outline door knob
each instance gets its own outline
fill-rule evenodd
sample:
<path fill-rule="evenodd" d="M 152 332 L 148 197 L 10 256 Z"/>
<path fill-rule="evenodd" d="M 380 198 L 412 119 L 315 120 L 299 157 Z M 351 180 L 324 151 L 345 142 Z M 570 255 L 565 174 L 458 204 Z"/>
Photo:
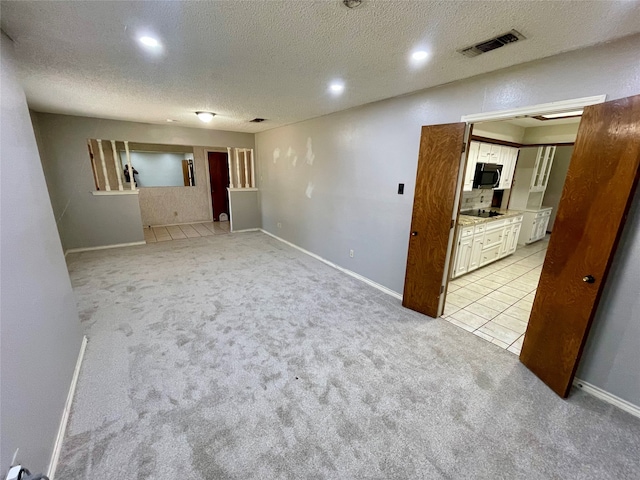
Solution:
<path fill-rule="evenodd" d="M 593 283 L 595 282 L 595 278 L 591 275 L 586 275 L 588 276 L 583 277 L 583 282 L 592 284 Z"/>
<path fill-rule="evenodd" d="M 411 236 L 417 236 L 418 234 L 418 232 L 417 231 L 413 231 L 412 233 L 411 231 Z"/>

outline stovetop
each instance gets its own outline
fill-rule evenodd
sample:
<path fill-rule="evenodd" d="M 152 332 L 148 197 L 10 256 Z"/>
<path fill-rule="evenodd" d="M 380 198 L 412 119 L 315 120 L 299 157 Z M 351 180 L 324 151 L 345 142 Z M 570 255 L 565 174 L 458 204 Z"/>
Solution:
<path fill-rule="evenodd" d="M 464 211 L 460 213 L 463 215 L 474 216 L 476 217 L 485 218 L 495 217 L 503 215 L 503 214 L 498 212 L 494 210 L 490 210 L 479 209 L 477 210 Z"/>

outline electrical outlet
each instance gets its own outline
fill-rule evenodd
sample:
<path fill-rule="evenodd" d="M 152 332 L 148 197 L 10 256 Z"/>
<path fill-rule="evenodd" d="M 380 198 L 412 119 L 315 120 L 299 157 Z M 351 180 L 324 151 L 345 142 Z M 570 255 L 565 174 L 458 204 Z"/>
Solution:
<path fill-rule="evenodd" d="M 282 228 L 282 223 L 280 222 L 277 223 L 277 228 Z"/>
<path fill-rule="evenodd" d="M 349 255 L 352 259 L 354 256 L 354 251 L 352 248 L 349 252 Z"/>

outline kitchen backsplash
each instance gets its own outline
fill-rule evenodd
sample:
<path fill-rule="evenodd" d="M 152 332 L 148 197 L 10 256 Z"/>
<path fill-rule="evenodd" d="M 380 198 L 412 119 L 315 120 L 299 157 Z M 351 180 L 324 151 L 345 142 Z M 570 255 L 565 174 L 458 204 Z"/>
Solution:
<path fill-rule="evenodd" d="M 493 196 L 493 190 L 489 189 L 474 189 L 469 192 L 463 192 L 461 208 L 459 209 L 462 211 L 476 209 L 483 209 L 490 208 Z"/>

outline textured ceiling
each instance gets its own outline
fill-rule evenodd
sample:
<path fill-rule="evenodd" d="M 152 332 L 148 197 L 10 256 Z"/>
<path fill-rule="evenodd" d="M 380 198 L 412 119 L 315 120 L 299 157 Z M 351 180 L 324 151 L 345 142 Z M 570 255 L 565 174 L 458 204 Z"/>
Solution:
<path fill-rule="evenodd" d="M 206 2 L 156 1 L 0 2 L 2 29 L 14 39 L 29 104 L 34 110 L 163 124 L 170 117 L 185 126 L 255 132 L 449 82 L 635 33 L 640 31 L 640 9 L 638 1 L 421 1 L 366 1 L 359 7 L 349 11 L 340 0 L 320 1 L 251 0 Z M 528 39 L 469 60 L 455 51 L 514 28 L 524 34 Z M 140 48 L 136 38 L 145 32 L 157 36 L 165 47 L 161 55 L 154 56 Z M 410 66 L 409 53 L 418 47 L 431 51 L 431 59 L 420 69 Z M 339 77 L 347 85 L 343 95 L 335 98 L 328 93 L 328 83 Z M 194 114 L 195 110 L 211 110 L 219 115 L 209 124 L 200 123 Z M 247 123 L 256 116 L 269 119 L 264 124 Z"/>

